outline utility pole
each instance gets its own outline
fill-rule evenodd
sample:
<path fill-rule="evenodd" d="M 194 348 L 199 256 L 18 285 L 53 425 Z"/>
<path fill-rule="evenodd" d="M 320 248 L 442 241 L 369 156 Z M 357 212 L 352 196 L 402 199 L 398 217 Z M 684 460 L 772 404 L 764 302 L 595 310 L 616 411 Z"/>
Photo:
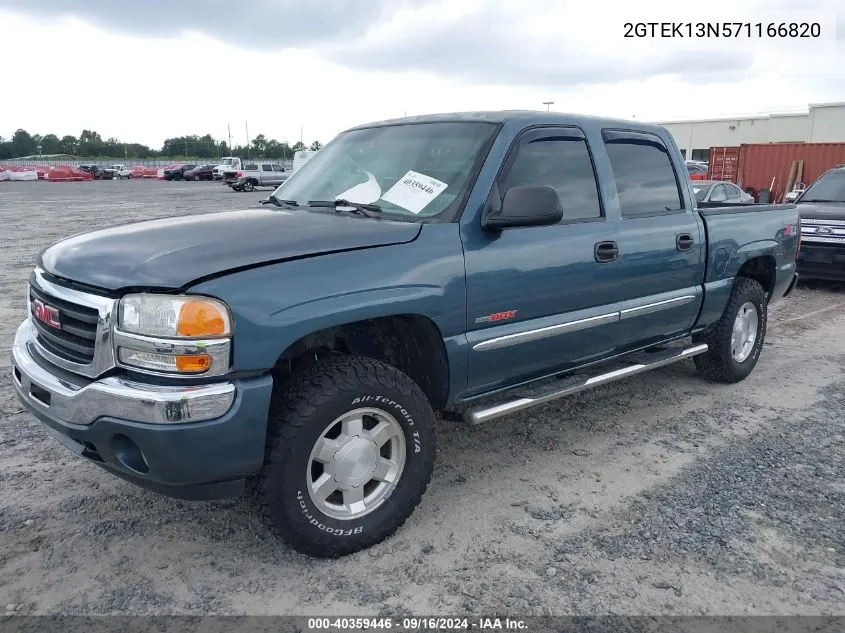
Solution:
<path fill-rule="evenodd" d="M 245 125 L 247 141 L 248 159 L 251 159 L 250 140 L 248 130 L 248 125 L 246 119 L 245 121 Z"/>
<path fill-rule="evenodd" d="M 304 128 L 302 125 L 301 128 L 300 141 L 304 146 Z"/>
<path fill-rule="evenodd" d="M 230 124 L 227 124 L 228 136 L 228 151 L 230 152 L 232 151 L 232 147 L 231 130 Z"/>
<path fill-rule="evenodd" d="M 550 109 L 550 105 L 554 104 L 554 101 L 544 101 L 543 104 L 547 106 L 547 113 Z"/>

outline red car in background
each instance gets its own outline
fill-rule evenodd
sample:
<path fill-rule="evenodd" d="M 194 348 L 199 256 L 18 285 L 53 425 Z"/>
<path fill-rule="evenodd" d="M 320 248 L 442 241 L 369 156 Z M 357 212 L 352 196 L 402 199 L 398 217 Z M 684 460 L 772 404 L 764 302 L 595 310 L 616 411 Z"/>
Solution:
<path fill-rule="evenodd" d="M 205 180 L 213 181 L 213 170 L 216 165 L 212 164 L 208 164 L 206 165 L 199 165 L 189 170 L 184 172 L 183 177 L 186 180 L 192 180 L 196 181 Z"/>
<path fill-rule="evenodd" d="M 691 180 L 695 181 L 698 180 L 708 180 L 708 167 L 706 163 L 687 162 L 686 165 Z"/>

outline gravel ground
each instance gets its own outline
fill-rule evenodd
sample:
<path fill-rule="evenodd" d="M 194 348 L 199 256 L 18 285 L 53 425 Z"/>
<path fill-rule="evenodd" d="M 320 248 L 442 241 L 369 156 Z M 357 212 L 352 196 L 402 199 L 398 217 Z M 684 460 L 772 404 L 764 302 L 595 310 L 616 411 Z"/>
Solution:
<path fill-rule="evenodd" d="M 755 372 L 740 385 L 711 384 L 698 377 L 689 361 L 477 427 L 442 422 L 436 473 L 420 507 L 402 530 L 375 548 L 340 560 L 319 561 L 296 554 L 268 536 L 247 500 L 200 504 L 167 499 L 136 488 L 65 452 L 18 403 L 7 377 L 0 384 L 0 613 L 53 614 L 609 614 L 845 614 L 845 312 L 845 290 L 833 284 L 804 285 L 771 309 L 768 341 Z M 8 377 L 10 337 L 24 315 L 25 282 L 37 250 L 66 235 L 133 220 L 249 206 L 266 194 L 237 194 L 218 184 L 122 181 L 78 183 L 2 183 L 0 192 L 0 368 Z"/>

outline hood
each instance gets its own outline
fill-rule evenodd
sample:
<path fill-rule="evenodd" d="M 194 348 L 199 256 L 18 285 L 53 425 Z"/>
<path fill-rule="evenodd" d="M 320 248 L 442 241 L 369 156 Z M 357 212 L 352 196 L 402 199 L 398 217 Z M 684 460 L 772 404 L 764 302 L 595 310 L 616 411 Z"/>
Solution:
<path fill-rule="evenodd" d="M 810 219 L 833 220 L 845 220 L 845 202 L 824 203 L 804 202 L 799 201 L 796 205 L 800 217 Z"/>
<path fill-rule="evenodd" d="M 45 249 L 38 258 L 40 267 L 53 275 L 91 286 L 112 290 L 131 287 L 173 289 L 185 287 L 195 280 L 228 271 L 292 259 L 348 250 L 412 242 L 421 231 L 421 224 L 395 221 L 369 219 L 358 216 L 265 207 L 256 209 L 196 215 L 133 223 L 70 237 Z"/>

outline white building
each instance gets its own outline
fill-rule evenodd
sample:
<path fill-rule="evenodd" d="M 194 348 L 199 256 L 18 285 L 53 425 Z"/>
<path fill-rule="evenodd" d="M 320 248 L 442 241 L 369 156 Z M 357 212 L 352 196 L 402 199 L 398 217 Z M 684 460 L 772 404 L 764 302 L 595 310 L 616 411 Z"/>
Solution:
<path fill-rule="evenodd" d="M 693 160 L 708 160 L 710 147 L 760 143 L 799 142 L 816 143 L 845 142 L 845 102 L 809 104 L 806 113 L 772 114 L 749 117 L 661 122 L 670 132 L 686 158 Z"/>

